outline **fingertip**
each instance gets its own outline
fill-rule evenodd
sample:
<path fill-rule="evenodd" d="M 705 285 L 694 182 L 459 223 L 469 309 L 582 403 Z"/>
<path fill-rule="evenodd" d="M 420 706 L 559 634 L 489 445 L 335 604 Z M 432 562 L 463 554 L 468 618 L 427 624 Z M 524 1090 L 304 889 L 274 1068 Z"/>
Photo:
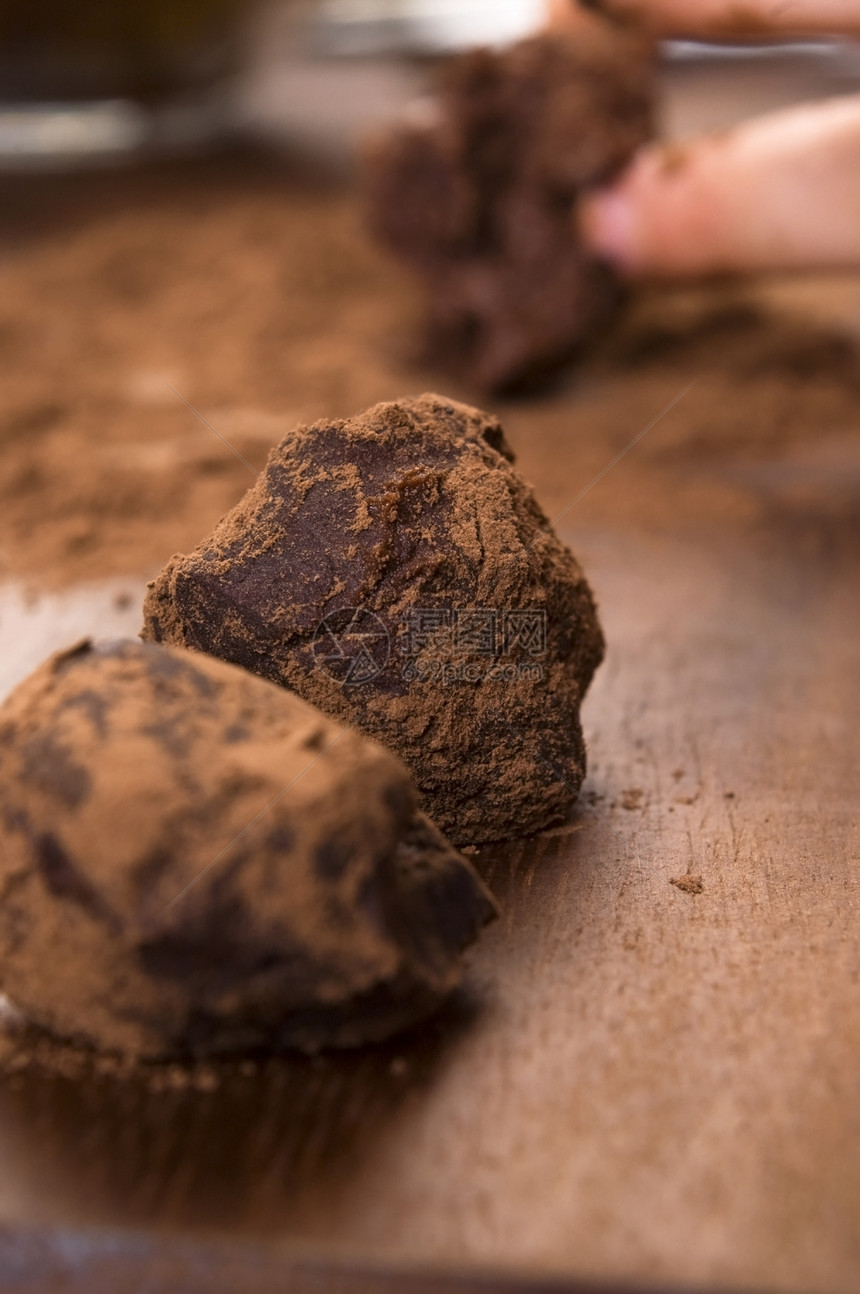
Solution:
<path fill-rule="evenodd" d="M 619 187 L 595 192 L 582 200 L 579 212 L 579 224 L 581 235 L 586 246 L 599 257 L 609 261 L 623 272 L 632 272 L 636 266 L 636 225 L 633 204 L 625 191 Z"/>
<path fill-rule="evenodd" d="M 610 261 L 625 277 L 692 274 L 707 266 L 720 252 L 724 203 L 720 195 L 721 157 L 711 148 L 684 149 L 660 143 L 649 146 L 640 153 L 625 173 L 609 188 L 594 193 L 583 206 L 582 223 L 584 242 L 598 255 Z"/>

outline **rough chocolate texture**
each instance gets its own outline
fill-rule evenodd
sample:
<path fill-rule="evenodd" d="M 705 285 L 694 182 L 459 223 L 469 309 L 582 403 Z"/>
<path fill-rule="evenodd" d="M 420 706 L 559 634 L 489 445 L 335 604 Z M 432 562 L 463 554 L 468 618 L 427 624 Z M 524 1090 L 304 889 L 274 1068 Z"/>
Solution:
<path fill-rule="evenodd" d="M 454 841 L 474 842 L 527 834 L 566 817 L 585 774 L 585 752 L 579 718 L 580 701 L 603 654 L 603 640 L 589 587 L 575 558 L 557 537 L 516 468 L 499 423 L 490 415 L 432 394 L 375 406 L 358 417 L 297 428 L 272 451 L 264 474 L 192 555 L 174 556 L 148 590 L 143 637 L 188 646 L 236 663 L 294 691 L 344 722 L 355 724 L 397 753 L 415 774 L 424 807 Z"/>
<path fill-rule="evenodd" d="M 498 53 L 480 49 L 450 61 L 435 100 L 413 122 L 397 128 L 368 147 L 366 172 L 371 225 L 376 234 L 419 273 L 426 285 L 428 348 L 435 359 L 481 390 L 496 391 L 532 384 L 548 376 L 609 319 L 619 299 L 619 287 L 610 271 L 585 250 L 576 234 L 575 206 L 581 192 L 610 179 L 652 133 L 651 51 L 648 42 L 630 30 L 596 20 L 581 32 L 538 36 Z"/>
<path fill-rule="evenodd" d="M 0 987 L 33 1022 L 62 1037 L 131 1056 L 197 1055 L 254 1048 L 345 1046 L 380 1038 L 421 1018 L 440 1002 L 460 977 L 461 953 L 495 911 L 493 901 L 472 868 L 415 807 L 415 791 L 406 770 L 390 753 L 259 678 L 199 654 L 129 641 L 84 643 L 47 661 L 0 708 Z"/>

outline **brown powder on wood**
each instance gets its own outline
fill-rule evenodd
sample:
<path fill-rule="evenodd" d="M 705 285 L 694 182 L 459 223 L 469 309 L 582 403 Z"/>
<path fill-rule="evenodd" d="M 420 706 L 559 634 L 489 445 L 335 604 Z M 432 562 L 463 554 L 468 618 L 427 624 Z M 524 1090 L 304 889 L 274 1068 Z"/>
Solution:
<path fill-rule="evenodd" d="M 670 879 L 670 884 L 687 894 L 693 896 L 700 894 L 704 892 L 704 886 L 702 877 L 688 872 L 680 877 Z"/>
<path fill-rule="evenodd" d="M 248 470 L 164 384 L 166 378 L 259 470 L 270 447 L 298 422 L 347 415 L 405 389 L 433 389 L 440 376 L 427 366 L 410 366 L 400 340 L 416 326 L 416 291 L 363 234 L 355 196 L 269 164 L 223 160 L 101 176 L 3 178 L 0 205 L 3 287 L 0 306 L 0 576 L 56 585 L 105 576 L 155 573 L 173 552 L 189 550 L 238 501 L 252 479 Z M 860 372 L 856 342 L 840 332 L 753 302 L 750 288 L 724 285 L 640 294 L 607 347 L 587 360 L 575 385 L 505 407 L 506 431 L 550 515 L 560 510 L 689 382 L 696 380 L 677 409 L 642 440 L 605 487 L 592 490 L 565 521 L 624 532 L 729 523 L 738 528 L 768 519 L 770 500 L 741 475 L 748 463 L 779 462 L 804 446 L 848 435 L 858 424 Z M 470 399 L 468 386 L 447 386 L 453 395 Z"/>

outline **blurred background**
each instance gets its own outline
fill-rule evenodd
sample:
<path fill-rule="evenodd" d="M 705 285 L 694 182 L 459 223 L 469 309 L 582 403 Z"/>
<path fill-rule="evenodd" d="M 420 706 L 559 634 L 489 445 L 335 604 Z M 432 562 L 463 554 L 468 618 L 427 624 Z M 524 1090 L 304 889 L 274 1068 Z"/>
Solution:
<path fill-rule="evenodd" d="M 5 169 L 136 158 L 199 149 L 238 135 L 308 148 L 344 163 L 361 132 L 391 118 L 426 87 L 428 66 L 439 56 L 477 44 L 503 45 L 535 31 L 544 23 L 544 0 L 274 0 L 188 0 L 175 4 L 153 0 L 86 0 L 73 6 L 51 0 L 4 0 L 0 6 L 0 163 Z M 860 83 L 860 55 L 852 42 L 715 46 L 667 41 L 662 49 L 665 77 L 663 129 L 671 134 L 708 128 L 784 102 L 833 95 Z"/>
<path fill-rule="evenodd" d="M 0 8 L 0 79 L 4 109 L 0 127 L 0 152 L 10 165 L 50 159 L 56 163 L 199 145 L 240 127 L 276 135 L 306 130 L 311 142 L 342 148 L 342 134 L 390 111 L 413 87 L 414 79 L 383 63 L 404 56 L 428 56 L 478 43 L 500 43 L 516 39 L 541 25 L 542 0 L 440 2 L 432 0 L 282 0 L 274 5 L 244 0 L 185 0 L 178 4 L 133 0 L 117 5 L 95 0 L 73 6 L 42 0 L 30 4 L 6 0 Z M 351 60 L 333 72 L 330 60 Z"/>

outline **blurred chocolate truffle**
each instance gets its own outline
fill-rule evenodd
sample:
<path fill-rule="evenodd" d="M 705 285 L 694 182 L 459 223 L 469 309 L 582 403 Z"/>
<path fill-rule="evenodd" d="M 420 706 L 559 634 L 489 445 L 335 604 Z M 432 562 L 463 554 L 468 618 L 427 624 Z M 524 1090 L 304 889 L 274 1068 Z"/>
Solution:
<path fill-rule="evenodd" d="M 480 390 L 491 392 L 533 385 L 549 376 L 610 319 L 621 295 L 615 276 L 584 247 L 576 232 L 576 203 L 581 194 L 612 179 L 653 132 L 652 44 L 636 31 L 595 17 L 573 31 L 540 35 L 503 50 L 476 50 L 449 60 L 435 98 L 417 105 L 410 119 L 367 144 L 365 174 L 371 230 L 422 277 L 427 297 L 427 340 L 430 357 Z"/>
<path fill-rule="evenodd" d="M 296 697 L 232 666 L 197 654 L 132 641 L 86 642 L 52 658 L 16 689 L 0 712 L 0 987 L 32 1022 L 63 1038 L 134 1056 L 193 1055 L 258 1048 L 345 1046 L 380 1038 L 427 1015 L 461 977 L 461 953 L 495 911 L 492 900 L 471 867 L 416 808 L 412 781 L 396 758 L 355 731 L 344 729 Z"/>
<path fill-rule="evenodd" d="M 300 427 L 280 442 L 257 483 L 192 554 L 174 556 L 148 590 L 143 637 L 188 646 L 234 662 L 298 693 L 345 723 L 354 724 L 398 754 L 414 773 L 425 809 L 456 842 L 477 842 L 530 833 L 566 817 L 585 774 L 585 751 L 579 717 L 580 702 L 603 653 L 603 640 L 590 590 L 578 562 L 557 537 L 516 468 L 499 423 L 489 415 L 438 396 L 428 395 L 375 406 L 357 417 Z"/>

